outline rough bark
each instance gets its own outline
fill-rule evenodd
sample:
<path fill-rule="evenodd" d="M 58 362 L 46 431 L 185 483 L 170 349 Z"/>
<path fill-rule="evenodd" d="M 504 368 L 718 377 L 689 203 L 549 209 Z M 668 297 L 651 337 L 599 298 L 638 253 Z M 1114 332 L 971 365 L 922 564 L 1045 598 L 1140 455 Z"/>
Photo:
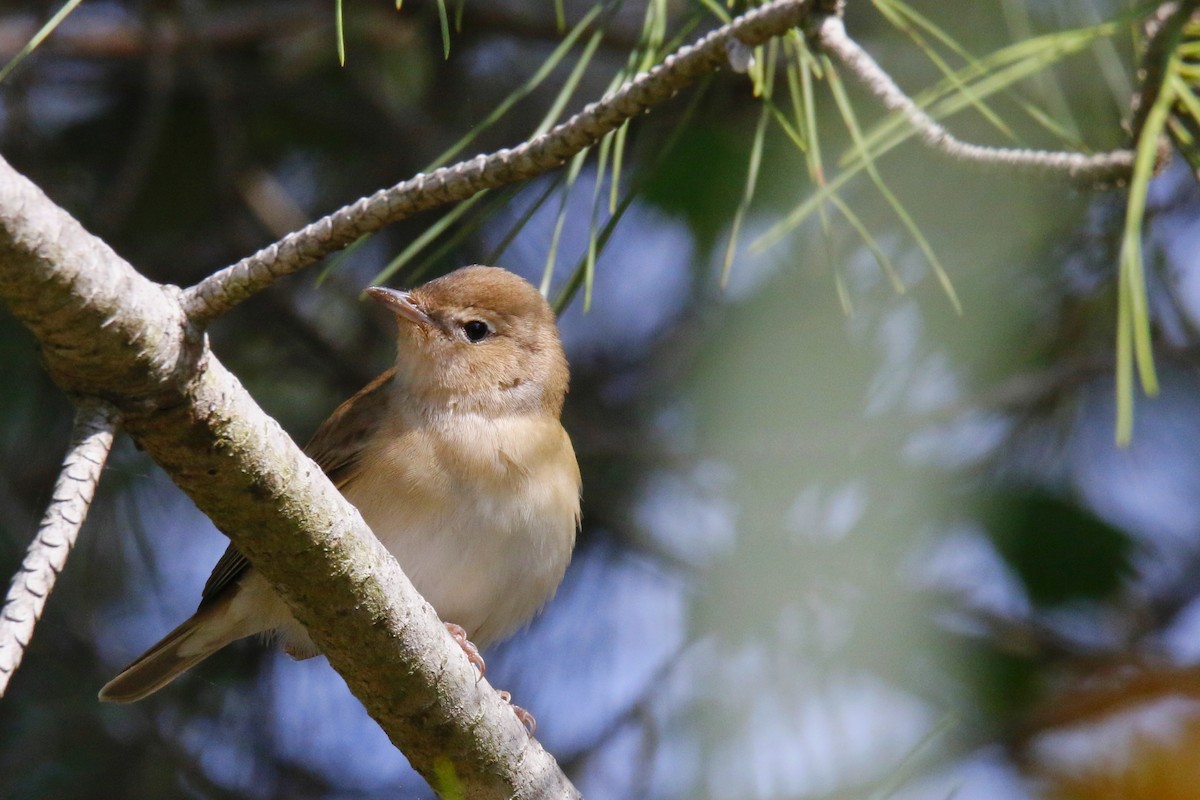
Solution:
<path fill-rule="evenodd" d="M 208 350 L 206 340 L 186 321 L 178 289 L 149 282 L 0 158 L 0 298 L 41 340 L 47 369 L 67 393 L 103 397 L 117 409 L 123 427 L 240 548 L 282 594 L 351 689 L 415 767 L 440 793 L 473 798 L 576 797 L 577 792 L 553 761 L 470 664 L 392 558 L 318 468 Z"/>
<path fill-rule="evenodd" d="M 732 39 L 751 46 L 786 32 L 812 14 L 814 5 L 803 0 L 774 0 L 733 20 L 540 137 L 515 147 L 416 177 L 345 207 L 184 291 L 147 280 L 0 159 L 0 298 L 40 339 L 48 371 L 68 394 L 105 400 L 117 409 L 122 425 L 276 587 L 366 708 L 440 794 L 472 798 L 575 797 L 574 787 L 473 668 L 355 510 L 209 351 L 202 326 L 279 278 L 397 219 L 549 170 L 706 73 L 726 65 Z M 814 6 L 828 17 L 825 41 L 861 77 L 875 67 L 860 48 L 849 46 L 832 2 Z M 874 81 L 881 100 L 917 121 L 908 99 L 889 81 Z M 955 141 L 939 126 L 925 138 L 936 146 Z M 1064 171 L 1076 169 L 1076 161 L 1066 159 Z"/>
<path fill-rule="evenodd" d="M 107 404 L 96 402 L 80 402 L 78 406 L 70 444 L 44 516 L 20 566 L 13 577 L 0 614 L 0 698 L 4 695 L 10 680 L 21 662 L 46 603 L 86 518 L 114 437 L 115 415 Z"/>

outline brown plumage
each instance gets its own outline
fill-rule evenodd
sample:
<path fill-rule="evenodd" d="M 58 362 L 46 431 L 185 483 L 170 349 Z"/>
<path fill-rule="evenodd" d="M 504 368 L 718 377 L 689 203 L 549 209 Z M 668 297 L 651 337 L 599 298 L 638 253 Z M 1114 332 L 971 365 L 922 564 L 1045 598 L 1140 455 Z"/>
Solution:
<path fill-rule="evenodd" d="M 344 403 L 318 428 L 306 449 L 401 564 L 409 578 L 445 621 L 459 625 L 480 647 L 508 635 L 524 623 L 554 594 L 568 564 L 579 519 L 580 478 L 574 452 L 559 420 L 569 373 L 550 307 L 530 283 L 497 267 L 466 267 L 409 292 L 373 288 L 368 292 L 396 314 L 398 346 L 397 364 Z M 294 657 L 305 658 L 318 651 L 283 602 L 232 545 L 206 582 L 198 611 L 108 683 L 99 693 L 102 700 L 125 703 L 143 698 L 232 641 L 258 633 L 274 633 Z"/>

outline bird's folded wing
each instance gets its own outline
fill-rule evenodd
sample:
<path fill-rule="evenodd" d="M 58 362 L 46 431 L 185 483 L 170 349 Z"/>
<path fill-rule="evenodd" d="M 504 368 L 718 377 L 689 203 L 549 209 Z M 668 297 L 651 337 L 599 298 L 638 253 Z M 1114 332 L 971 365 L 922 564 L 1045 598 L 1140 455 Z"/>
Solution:
<path fill-rule="evenodd" d="M 388 394 L 385 390 L 394 378 L 394 370 L 388 370 L 338 407 L 318 429 L 305 447 L 305 451 L 321 468 L 339 490 L 352 480 L 358 469 L 365 446 L 386 414 Z M 249 566 L 249 560 L 231 544 L 217 563 L 203 589 L 201 605 L 210 602 L 236 581 Z"/>

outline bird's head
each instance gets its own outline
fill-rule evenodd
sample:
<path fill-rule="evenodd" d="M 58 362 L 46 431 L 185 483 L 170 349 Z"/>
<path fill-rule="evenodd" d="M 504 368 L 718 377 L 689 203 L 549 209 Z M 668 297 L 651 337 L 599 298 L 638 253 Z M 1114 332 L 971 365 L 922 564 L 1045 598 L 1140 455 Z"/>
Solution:
<path fill-rule="evenodd" d="M 398 330 L 397 378 L 402 390 L 434 406 L 486 413 L 560 413 L 568 382 L 568 370 L 552 309 L 535 287 L 521 277 L 498 267 L 467 266 L 407 292 L 376 286 L 366 292 L 394 313 Z"/>

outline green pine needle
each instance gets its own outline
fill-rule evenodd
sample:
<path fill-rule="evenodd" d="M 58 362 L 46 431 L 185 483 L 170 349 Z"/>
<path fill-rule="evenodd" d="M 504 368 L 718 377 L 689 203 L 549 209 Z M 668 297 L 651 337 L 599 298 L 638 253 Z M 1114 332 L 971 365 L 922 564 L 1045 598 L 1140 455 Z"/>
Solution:
<path fill-rule="evenodd" d="M 764 101 L 752 142 L 744 192 L 735 213 L 723 262 L 719 285 L 724 289 L 728 282 L 737 246 L 740 230 L 754 196 L 760 169 L 767 123 L 772 116 L 772 107 Z"/>
<path fill-rule="evenodd" d="M 445 0 L 437 0 L 437 6 L 443 50 L 444 59 L 448 60 L 450 52 L 450 28 L 448 14 Z"/>
<path fill-rule="evenodd" d="M 476 125 L 455 143 L 441 154 L 422 171 L 428 172 L 445 164 L 458 155 L 479 135 L 505 116 L 514 105 L 533 91 L 549 76 L 571 49 L 583 32 L 596 18 L 603 8 L 600 4 L 592 8 L 569 33 L 531 77 L 513 91 L 491 111 L 485 119 Z"/>
<path fill-rule="evenodd" d="M 1121 21 L 1110 21 L 1103 24 L 1045 35 L 1006 46 L 980 59 L 973 61 L 932 87 L 913 96 L 913 102 L 938 121 L 983 101 L 997 92 L 1006 92 L 1014 85 L 1043 72 L 1057 62 L 1086 48 L 1098 39 L 1112 36 L 1123 29 Z M 915 131 L 904 115 L 897 113 L 889 116 L 865 133 L 866 146 L 878 157 L 913 136 Z M 1060 125 L 1049 124 L 1047 129 L 1076 149 L 1083 149 Z M 1044 124 L 1051 118 L 1029 106 L 1031 116 Z M 844 167 L 854 162 L 855 153 L 849 152 L 838 161 Z M 965 95 L 957 86 L 970 87 Z"/>
<path fill-rule="evenodd" d="M 386 282 L 426 247 L 432 241 L 461 217 L 482 198 L 488 193 L 483 191 L 457 205 L 428 228 L 376 275 L 370 280 L 369 285 L 379 285 Z"/>
<path fill-rule="evenodd" d="M 1158 383 L 1154 366 L 1142 247 L 1141 243 L 1148 190 L 1158 156 L 1158 140 L 1166 128 L 1172 107 L 1176 101 L 1176 84 L 1168 78 L 1150 109 L 1136 144 L 1134 169 L 1130 184 L 1121 249 L 1118 280 L 1117 403 L 1116 442 L 1123 447 L 1131 441 L 1133 422 L 1134 390 L 1133 376 L 1135 367 L 1143 390 L 1149 397 L 1158 394 Z M 1169 76 L 1179 63 L 1178 54 L 1172 58 L 1167 71 Z"/>
<path fill-rule="evenodd" d="M 6 78 L 20 62 L 37 48 L 83 0 L 68 0 L 34 35 L 0 71 L 0 83 Z"/>
<path fill-rule="evenodd" d="M 592 35 L 569 76 L 560 90 L 551 106 L 530 138 L 535 138 L 550 129 L 559 119 L 567 103 L 577 87 L 603 38 L 603 32 L 598 30 Z"/>
<path fill-rule="evenodd" d="M 864 165 L 871 180 L 918 245 L 927 259 L 956 313 L 962 314 L 961 303 L 949 277 L 929 243 L 907 210 L 883 180 L 876 167 L 874 155 L 866 149 L 861 130 L 839 75 L 827 57 L 822 56 L 829 85 L 837 105 L 858 152 L 859 158 Z"/>
<path fill-rule="evenodd" d="M 336 46 L 339 66 L 345 67 L 345 51 L 344 26 L 342 0 L 335 0 L 335 28 Z"/>
<path fill-rule="evenodd" d="M 555 172 L 542 192 L 511 226 L 499 243 L 484 258 L 482 263 L 491 264 L 498 264 L 507 249 L 536 213 L 542 208 L 549 198 L 561 185 L 564 177 L 561 170 Z"/>

